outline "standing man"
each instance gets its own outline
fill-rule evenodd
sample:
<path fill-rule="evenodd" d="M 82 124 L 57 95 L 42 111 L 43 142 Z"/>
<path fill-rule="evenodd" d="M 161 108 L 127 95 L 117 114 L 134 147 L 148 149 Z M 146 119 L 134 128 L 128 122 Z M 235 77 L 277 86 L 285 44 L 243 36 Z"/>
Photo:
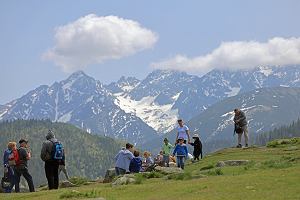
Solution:
<path fill-rule="evenodd" d="M 244 112 L 237 108 L 233 110 L 235 114 L 234 119 L 233 118 L 236 127 L 240 127 L 241 129 L 241 133 L 238 133 L 238 143 L 237 148 L 241 148 L 242 146 L 241 141 L 242 135 L 244 132 L 245 143 L 245 147 L 248 147 L 248 130 L 246 116 Z"/>
<path fill-rule="evenodd" d="M 32 176 L 29 174 L 27 161 L 30 160 L 31 156 L 31 153 L 29 149 L 28 141 L 24 139 L 22 139 L 19 141 L 20 147 L 18 150 L 19 156 L 19 163 L 17 163 L 16 168 L 16 173 L 15 178 L 16 176 L 15 186 L 15 190 L 16 192 L 20 192 L 19 184 L 21 175 L 25 178 L 28 184 L 30 193 L 35 191 L 33 181 Z"/>
<path fill-rule="evenodd" d="M 177 130 L 177 134 L 176 138 L 175 145 L 178 143 L 178 139 L 180 138 L 184 138 L 183 139 L 184 144 L 186 144 L 187 140 L 189 144 L 190 142 L 189 128 L 186 125 L 185 126 L 183 121 L 184 120 L 180 119 L 177 121 L 179 126 L 178 126 L 176 130 Z"/>
<path fill-rule="evenodd" d="M 41 151 L 41 158 L 45 163 L 45 172 L 48 183 L 48 186 L 49 190 L 56 189 L 58 189 L 59 183 L 59 173 L 58 175 L 59 170 L 59 166 L 60 160 L 64 160 L 64 151 L 62 145 L 55 137 L 54 133 L 50 130 L 46 136 L 46 140 L 47 139 L 43 144 Z"/>

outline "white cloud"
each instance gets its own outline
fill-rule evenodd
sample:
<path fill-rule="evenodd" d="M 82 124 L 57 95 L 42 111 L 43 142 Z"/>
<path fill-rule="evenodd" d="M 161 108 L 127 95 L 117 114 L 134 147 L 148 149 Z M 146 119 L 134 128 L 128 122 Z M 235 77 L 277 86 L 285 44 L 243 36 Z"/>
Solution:
<path fill-rule="evenodd" d="M 57 65 L 62 67 L 65 72 L 72 72 L 84 68 L 90 64 L 102 63 L 104 60 L 117 59 L 134 54 L 145 49 L 152 48 L 158 39 L 157 34 L 141 26 L 138 22 L 131 20 L 120 18 L 116 16 L 111 16 L 99 17 L 93 14 L 91 14 L 86 16 L 82 17 L 75 21 L 66 25 L 57 28 L 55 34 L 55 46 L 42 55 L 44 59 L 54 61 Z"/>
<path fill-rule="evenodd" d="M 185 71 L 194 73 L 203 74 L 213 69 L 232 69 L 232 70 L 253 68 L 259 66 L 278 66 L 287 65 L 300 64 L 300 38 L 286 38 L 276 37 L 269 40 L 265 43 L 261 43 L 256 41 L 243 41 L 223 42 L 218 48 L 214 49 L 211 53 L 197 57 L 189 58 L 184 55 L 176 55 L 175 57 L 151 64 L 153 68 L 162 69 L 171 69 Z"/>

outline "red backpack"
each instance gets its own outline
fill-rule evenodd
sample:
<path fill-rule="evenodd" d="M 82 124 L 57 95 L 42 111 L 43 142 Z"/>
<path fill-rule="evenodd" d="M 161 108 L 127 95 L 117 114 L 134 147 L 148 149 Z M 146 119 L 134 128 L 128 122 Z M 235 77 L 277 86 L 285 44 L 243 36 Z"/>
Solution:
<path fill-rule="evenodd" d="M 10 166 L 16 166 L 20 165 L 20 162 L 19 153 L 17 149 L 14 150 L 13 149 L 9 156 L 8 159 L 9 157 L 9 161 L 8 161 Z"/>

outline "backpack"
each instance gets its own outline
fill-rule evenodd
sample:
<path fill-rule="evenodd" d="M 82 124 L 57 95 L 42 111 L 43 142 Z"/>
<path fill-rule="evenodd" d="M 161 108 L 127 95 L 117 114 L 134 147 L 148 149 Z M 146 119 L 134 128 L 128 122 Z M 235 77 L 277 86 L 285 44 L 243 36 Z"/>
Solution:
<path fill-rule="evenodd" d="M 238 134 L 241 134 L 243 132 L 243 128 L 240 126 L 236 124 L 235 123 L 235 127 L 234 132 Z"/>
<path fill-rule="evenodd" d="M 56 141 L 58 142 L 51 142 L 53 143 L 52 152 L 52 156 L 51 154 L 52 160 L 63 160 L 64 154 L 64 150 L 63 146 L 60 142 Z"/>
<path fill-rule="evenodd" d="M 17 150 L 12 150 L 8 157 L 8 160 L 9 166 L 16 166 L 20 165 L 21 161 L 20 160 L 19 151 Z"/>

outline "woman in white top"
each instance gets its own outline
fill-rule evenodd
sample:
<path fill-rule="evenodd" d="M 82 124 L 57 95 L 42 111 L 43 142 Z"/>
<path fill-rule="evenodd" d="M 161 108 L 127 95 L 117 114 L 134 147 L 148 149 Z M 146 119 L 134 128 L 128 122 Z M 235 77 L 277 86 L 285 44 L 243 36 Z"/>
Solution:
<path fill-rule="evenodd" d="M 185 125 L 184 124 L 182 119 L 180 119 L 177 121 L 179 126 L 177 128 L 177 134 L 175 144 L 179 143 L 178 142 L 178 138 L 183 138 L 184 140 L 185 145 L 188 140 L 188 143 L 190 143 L 190 141 L 189 128 Z"/>

